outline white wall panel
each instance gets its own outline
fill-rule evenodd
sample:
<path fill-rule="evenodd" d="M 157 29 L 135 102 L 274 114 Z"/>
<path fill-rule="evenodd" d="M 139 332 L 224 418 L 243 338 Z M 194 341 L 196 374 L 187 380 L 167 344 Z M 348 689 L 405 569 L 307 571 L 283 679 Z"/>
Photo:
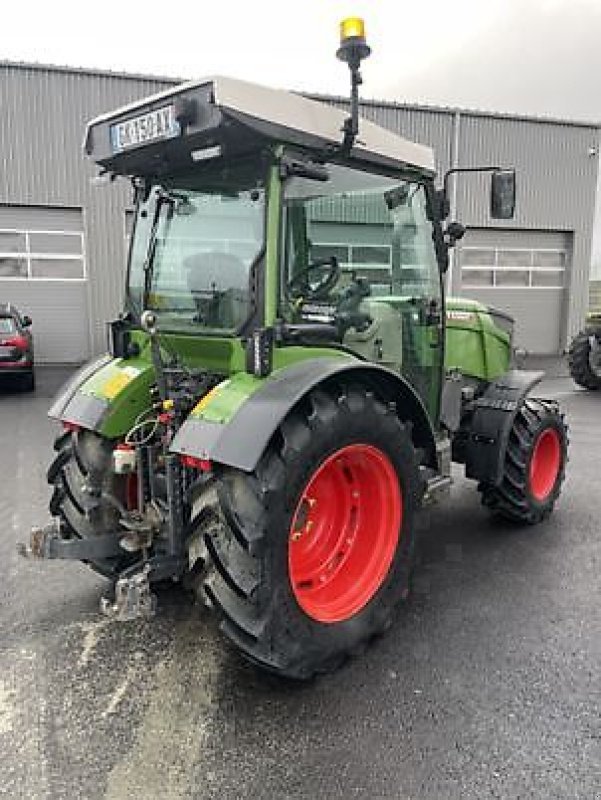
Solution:
<path fill-rule="evenodd" d="M 16 281 L 4 281 L 0 281 L 0 302 L 12 302 L 22 313 L 32 316 L 36 363 L 63 363 L 67 364 L 80 363 L 88 357 L 86 284 L 82 282 Z"/>

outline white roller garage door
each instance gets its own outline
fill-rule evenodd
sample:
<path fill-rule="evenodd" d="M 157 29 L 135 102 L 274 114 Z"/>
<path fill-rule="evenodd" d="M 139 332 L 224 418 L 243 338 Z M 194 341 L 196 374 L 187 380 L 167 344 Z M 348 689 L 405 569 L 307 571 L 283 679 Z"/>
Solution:
<path fill-rule="evenodd" d="M 37 363 L 77 363 L 86 359 L 89 351 L 88 316 L 86 310 L 86 272 L 82 214 L 80 209 L 25 206 L 0 206 L 0 302 L 10 302 L 32 317 Z"/>
<path fill-rule="evenodd" d="M 564 232 L 499 230 L 495 229 L 469 229 L 457 252 L 454 292 L 492 305 L 512 315 L 516 321 L 515 344 L 533 354 L 553 354 L 560 353 L 566 290 L 571 251 L 571 234 Z"/>

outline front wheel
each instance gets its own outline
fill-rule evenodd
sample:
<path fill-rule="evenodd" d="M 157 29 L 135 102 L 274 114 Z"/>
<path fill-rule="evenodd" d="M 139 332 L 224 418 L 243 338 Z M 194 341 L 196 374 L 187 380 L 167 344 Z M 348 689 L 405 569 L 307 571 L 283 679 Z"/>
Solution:
<path fill-rule="evenodd" d="M 205 534 L 210 574 L 204 585 L 207 599 L 220 616 L 222 630 L 248 659 L 280 675 L 301 679 L 332 670 L 390 625 L 395 605 L 408 594 L 414 539 L 414 513 L 419 494 L 418 463 L 408 431 L 394 412 L 361 387 L 313 391 L 303 409 L 293 412 L 284 422 L 253 474 L 230 469 L 219 477 L 218 495 L 226 524 Z"/>
<path fill-rule="evenodd" d="M 568 362 L 571 376 L 575 383 L 589 390 L 601 390 L 601 345 L 599 334 L 595 335 L 585 331 L 575 336 L 570 345 L 568 356 Z M 591 340 L 596 343 L 596 347 L 591 347 Z"/>
<path fill-rule="evenodd" d="M 511 429 L 504 461 L 502 480 L 498 486 L 480 484 L 479 489 L 482 494 L 482 502 L 496 515 L 519 523 L 536 524 L 549 516 L 559 495 L 564 478 L 567 458 L 567 426 L 555 403 L 536 399 L 527 398 L 518 412 Z"/>

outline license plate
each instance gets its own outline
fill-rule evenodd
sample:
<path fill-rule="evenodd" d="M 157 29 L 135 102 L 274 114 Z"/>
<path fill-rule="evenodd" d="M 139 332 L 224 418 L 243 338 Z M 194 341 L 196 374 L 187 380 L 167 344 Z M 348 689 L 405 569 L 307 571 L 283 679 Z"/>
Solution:
<path fill-rule="evenodd" d="M 18 356 L 18 351 L 15 350 L 15 348 L 8 346 L 0 346 L 0 361 L 11 361 L 15 360 Z"/>
<path fill-rule="evenodd" d="M 173 105 L 168 105 L 111 126 L 110 130 L 111 144 L 113 152 L 118 152 L 158 140 L 172 138 L 180 134 L 180 126 L 175 118 Z"/>

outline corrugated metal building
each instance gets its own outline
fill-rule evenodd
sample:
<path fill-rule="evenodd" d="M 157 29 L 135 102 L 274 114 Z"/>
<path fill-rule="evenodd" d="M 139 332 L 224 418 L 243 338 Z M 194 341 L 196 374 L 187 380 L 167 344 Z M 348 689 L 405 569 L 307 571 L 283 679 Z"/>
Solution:
<path fill-rule="evenodd" d="M 173 80 L 36 65 L 0 63 L 0 300 L 9 300 L 34 317 L 38 359 L 47 362 L 78 362 L 105 347 L 104 322 L 119 312 L 123 288 L 129 189 L 124 181 L 102 186 L 94 185 L 95 167 L 83 157 L 81 142 L 87 119 L 173 84 Z M 581 323 L 587 306 L 592 231 L 598 167 L 599 129 L 594 125 L 365 101 L 362 114 L 380 124 L 435 148 L 440 173 L 450 167 L 495 163 L 516 168 L 519 180 L 517 214 L 510 223 L 493 222 L 488 215 L 488 182 L 484 176 L 460 176 L 452 185 L 452 216 L 468 226 L 468 234 L 455 253 L 448 285 L 452 293 L 475 297 L 512 313 L 517 319 L 517 342 L 533 353 L 558 353 Z M 342 103 L 340 99 L 323 97 L 327 102 Z"/>

